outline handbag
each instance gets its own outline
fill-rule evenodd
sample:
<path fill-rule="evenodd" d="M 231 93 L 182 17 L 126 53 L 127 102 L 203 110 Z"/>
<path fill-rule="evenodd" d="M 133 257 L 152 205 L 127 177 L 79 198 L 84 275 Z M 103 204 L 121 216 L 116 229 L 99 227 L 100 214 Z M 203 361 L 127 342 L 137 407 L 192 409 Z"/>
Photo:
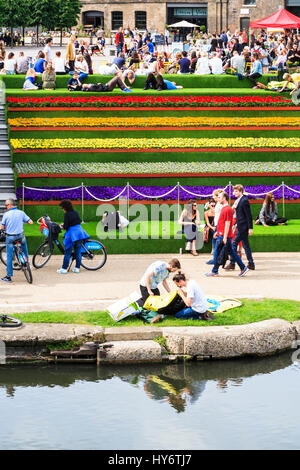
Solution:
<path fill-rule="evenodd" d="M 203 232 L 203 239 L 204 243 L 208 243 L 209 239 L 209 234 L 210 228 L 207 226 L 205 226 Z"/>

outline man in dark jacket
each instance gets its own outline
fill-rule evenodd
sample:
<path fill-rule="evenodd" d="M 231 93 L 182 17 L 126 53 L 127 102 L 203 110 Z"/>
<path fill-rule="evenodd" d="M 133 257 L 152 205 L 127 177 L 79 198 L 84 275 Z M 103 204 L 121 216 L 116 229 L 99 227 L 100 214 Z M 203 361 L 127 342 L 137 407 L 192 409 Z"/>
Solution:
<path fill-rule="evenodd" d="M 237 197 L 233 207 L 235 209 L 236 217 L 236 224 L 237 230 L 232 244 L 235 251 L 237 251 L 238 245 L 241 241 L 248 261 L 248 269 L 254 270 L 255 266 L 252 255 L 251 249 L 249 243 L 248 236 L 252 236 L 253 232 L 253 221 L 249 202 L 247 198 L 244 194 L 244 189 L 242 185 L 236 185 L 233 189 L 234 196 Z M 231 256 L 230 264 L 224 268 L 227 270 L 231 270 L 235 269 L 235 261 Z"/>

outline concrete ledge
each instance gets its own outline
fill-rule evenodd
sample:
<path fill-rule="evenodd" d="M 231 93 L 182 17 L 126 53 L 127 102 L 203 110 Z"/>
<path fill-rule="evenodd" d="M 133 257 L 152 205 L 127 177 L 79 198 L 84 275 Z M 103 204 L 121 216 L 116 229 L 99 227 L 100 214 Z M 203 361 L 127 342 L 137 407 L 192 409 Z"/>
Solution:
<path fill-rule="evenodd" d="M 134 363 L 162 363 L 162 347 L 157 343 L 150 340 L 145 341 L 117 341 L 103 344 L 97 355 L 97 362 L 100 364 L 118 364 L 125 363 L 123 364 Z"/>
<path fill-rule="evenodd" d="M 21 346 L 33 345 L 52 344 L 64 342 L 72 340 L 104 340 L 104 329 L 100 326 L 83 325 L 73 324 L 55 324 L 47 323 L 43 324 L 33 323 L 28 323 L 19 328 L 0 328 L 0 340 L 4 341 L 7 346 L 14 346 L 23 345 Z"/>
<path fill-rule="evenodd" d="M 208 356 L 212 358 L 228 358 L 239 357 L 247 355 L 254 355 L 259 356 L 272 354 L 292 348 L 297 335 L 296 327 L 290 323 L 286 321 L 278 319 L 274 319 L 250 324 L 224 327 L 222 326 L 199 328 L 186 328 L 177 333 L 175 328 L 163 328 L 163 336 L 165 337 L 168 349 L 174 354 L 181 354 L 195 356 Z"/>
<path fill-rule="evenodd" d="M 105 328 L 104 333 L 105 339 L 107 342 L 114 341 L 123 341 L 144 340 L 151 340 L 160 336 L 162 336 L 162 328 L 157 327 L 145 326 L 139 327 L 119 327 Z"/>

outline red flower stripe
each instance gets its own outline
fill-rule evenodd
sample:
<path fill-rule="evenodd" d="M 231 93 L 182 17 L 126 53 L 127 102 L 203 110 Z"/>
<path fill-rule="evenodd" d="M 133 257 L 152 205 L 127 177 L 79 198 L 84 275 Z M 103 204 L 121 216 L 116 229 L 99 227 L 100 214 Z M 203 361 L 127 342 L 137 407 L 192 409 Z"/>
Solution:
<path fill-rule="evenodd" d="M 106 108 L 102 107 L 8 107 L 9 112 L 29 112 L 48 111 L 46 112 L 55 111 L 111 111 L 112 109 L 115 111 L 153 111 L 157 110 L 157 107 L 144 107 L 114 107 L 113 108 L 107 107 Z M 237 107 L 231 106 L 213 107 L 194 107 L 193 105 L 192 110 L 195 111 L 217 111 L 222 110 L 241 111 L 250 109 L 253 111 L 258 111 L 263 109 L 263 111 L 277 111 L 278 107 L 267 106 L 261 107 L 263 106 L 241 106 Z M 163 110 L 166 111 L 190 111 L 192 107 L 165 107 L 164 105 Z M 280 106 L 280 110 L 287 111 L 299 111 L 300 107 L 296 107 Z"/>
<path fill-rule="evenodd" d="M 300 172 L 270 172 L 266 173 L 262 172 L 240 173 L 231 173 L 226 173 L 19 173 L 18 176 L 20 178 L 33 178 L 37 177 L 39 178 L 43 177 L 56 178 L 81 177 L 118 178 L 150 178 L 173 177 L 255 177 L 278 176 L 300 176 Z"/>

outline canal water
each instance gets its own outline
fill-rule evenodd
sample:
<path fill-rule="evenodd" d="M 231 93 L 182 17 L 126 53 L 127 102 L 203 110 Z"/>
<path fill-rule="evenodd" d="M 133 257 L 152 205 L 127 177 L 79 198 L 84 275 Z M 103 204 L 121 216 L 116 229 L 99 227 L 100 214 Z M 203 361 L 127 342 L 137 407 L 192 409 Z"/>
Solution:
<path fill-rule="evenodd" d="M 279 356 L 260 359 L 250 359 L 165 365 L 105 366 L 88 365 L 24 366 L 0 365 L 0 449 L 130 449 L 298 449 L 300 441 L 300 412 L 299 401 L 300 379 L 300 363 L 292 363 L 291 352 Z"/>

